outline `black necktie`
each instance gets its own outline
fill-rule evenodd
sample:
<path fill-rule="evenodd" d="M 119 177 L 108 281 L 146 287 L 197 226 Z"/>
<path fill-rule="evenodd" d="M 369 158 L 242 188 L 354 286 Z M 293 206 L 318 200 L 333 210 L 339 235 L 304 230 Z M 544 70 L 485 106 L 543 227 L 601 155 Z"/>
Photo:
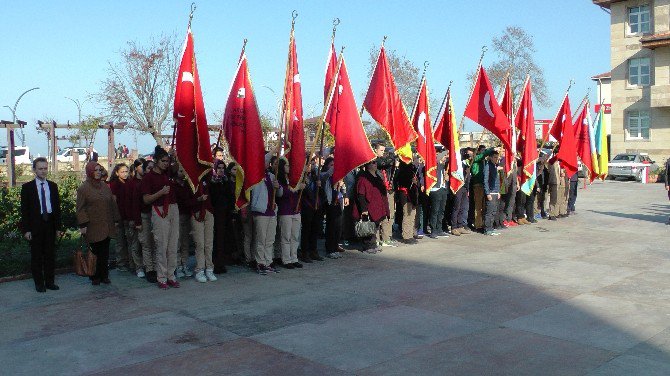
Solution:
<path fill-rule="evenodd" d="M 44 184 L 42 181 L 41 186 L 40 192 L 41 198 L 41 205 L 42 217 L 44 221 L 48 221 L 48 215 L 46 203 L 46 198 L 44 186 Z"/>

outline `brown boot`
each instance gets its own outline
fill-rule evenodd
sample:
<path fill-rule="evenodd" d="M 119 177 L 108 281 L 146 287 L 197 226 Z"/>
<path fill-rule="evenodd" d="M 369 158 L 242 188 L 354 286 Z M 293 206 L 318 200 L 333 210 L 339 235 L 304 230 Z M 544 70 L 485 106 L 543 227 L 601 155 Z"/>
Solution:
<path fill-rule="evenodd" d="M 529 225 L 530 223 L 526 218 L 522 218 L 518 221 L 521 223 L 525 225 Z"/>
<path fill-rule="evenodd" d="M 452 235 L 456 236 L 460 236 L 461 234 L 461 232 L 459 228 L 452 228 L 451 233 Z"/>

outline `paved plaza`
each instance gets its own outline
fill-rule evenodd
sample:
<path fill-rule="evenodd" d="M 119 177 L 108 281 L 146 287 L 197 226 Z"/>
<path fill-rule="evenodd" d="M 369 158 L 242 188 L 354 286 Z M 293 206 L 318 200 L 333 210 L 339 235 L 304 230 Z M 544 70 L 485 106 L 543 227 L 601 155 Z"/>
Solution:
<path fill-rule="evenodd" d="M 91 286 L 85 278 L 72 275 L 57 276 L 61 291 L 36 294 L 31 279 L 0 284 L 0 375 L 52 375 L 77 374 L 140 375 L 168 374 L 177 375 L 452 375 L 670 375 L 670 253 L 666 221 L 670 211 L 663 185 L 607 181 L 579 190 L 578 214 L 557 222 L 541 221 L 535 225 L 507 229 L 497 238 L 475 234 L 436 240 L 424 239 L 419 245 L 385 249 L 380 255 L 366 255 L 351 250 L 341 259 L 307 264 L 303 270 L 282 270 L 280 274 L 261 276 L 238 267 L 211 284 L 184 281 L 181 288 L 164 291 L 133 276 L 112 271 L 110 286 Z"/>

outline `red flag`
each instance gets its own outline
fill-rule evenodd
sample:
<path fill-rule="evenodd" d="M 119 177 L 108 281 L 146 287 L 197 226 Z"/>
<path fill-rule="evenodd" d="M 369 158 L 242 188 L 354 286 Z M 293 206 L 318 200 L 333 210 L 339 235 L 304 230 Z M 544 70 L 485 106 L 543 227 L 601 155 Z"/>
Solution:
<path fill-rule="evenodd" d="M 433 185 L 437 182 L 436 171 L 437 164 L 436 160 L 436 156 L 429 114 L 429 104 L 427 86 L 425 74 L 421 82 L 419 92 L 412 116 L 412 120 L 415 130 L 419 136 L 417 139 L 417 153 L 421 156 L 425 163 L 425 167 L 424 176 L 425 174 L 424 184 L 425 192 L 428 194 Z"/>
<path fill-rule="evenodd" d="M 519 136 L 516 143 L 517 149 L 521 155 L 521 166 L 517 166 L 523 169 L 520 180 L 520 185 L 522 186 L 535 175 L 536 162 L 538 158 L 537 143 L 535 129 L 535 124 L 532 100 L 532 89 L 530 79 L 526 78 L 519 107 L 516 114 L 515 121 L 515 125 L 519 132 Z"/>
<path fill-rule="evenodd" d="M 589 129 L 590 125 L 589 106 L 588 101 L 585 101 L 582 109 L 574 123 L 574 128 L 577 154 L 581 159 L 583 164 L 588 171 L 589 178 L 592 183 L 596 178 L 593 167 L 593 162 L 591 150 Z"/>
<path fill-rule="evenodd" d="M 349 172 L 362 165 L 375 159 L 375 155 L 365 134 L 346 68 L 343 55 L 340 54 L 337 71 L 334 79 L 336 83 L 331 89 L 326 111 L 325 120 L 330 126 L 330 130 L 335 140 L 334 163 L 334 171 L 332 179 L 335 183 L 344 178 Z"/>
<path fill-rule="evenodd" d="M 337 70 L 337 57 L 336 52 L 334 47 L 334 43 L 331 43 L 331 48 L 328 55 L 327 60 L 325 75 L 324 90 L 324 101 L 328 101 L 328 94 L 330 90 L 330 86 L 335 75 Z"/>
<path fill-rule="evenodd" d="M 177 77 L 173 116 L 176 128 L 175 133 L 175 148 L 177 158 L 184 170 L 187 182 L 194 193 L 201 179 L 212 167 L 212 159 L 205 111 L 194 50 L 194 44 L 191 30 L 189 27 L 184 45 L 181 62 Z"/>
<path fill-rule="evenodd" d="M 450 93 L 450 88 L 448 90 L 435 126 L 434 139 L 440 143 L 448 150 L 449 156 L 449 166 L 448 170 L 449 176 L 449 185 L 454 194 L 464 185 L 464 174 L 460 150 L 460 145 L 458 127 L 453 106 L 452 99 Z"/>
<path fill-rule="evenodd" d="M 382 45 L 380 52 L 363 105 L 367 110 L 375 121 L 387 132 L 394 146 L 399 157 L 407 163 L 411 163 L 411 151 L 407 153 L 406 146 L 417 139 L 418 137 L 411 124 L 409 118 L 400 98 L 393 76 L 388 63 L 384 47 Z"/>
<path fill-rule="evenodd" d="M 253 186 L 259 183 L 264 179 L 265 173 L 264 157 L 263 153 L 265 149 L 260 119 L 248 69 L 247 58 L 244 52 L 240 59 L 237 70 L 232 83 L 225 109 L 222 127 L 229 146 L 229 151 L 235 162 L 239 165 L 236 192 L 236 206 L 240 208 L 246 205 L 250 198 L 250 191 Z"/>
<path fill-rule="evenodd" d="M 558 113 L 550 128 L 550 133 L 557 141 L 560 145 L 559 151 L 556 156 L 558 160 L 562 161 L 562 165 L 565 169 L 569 177 L 570 177 L 577 172 L 577 152 L 571 113 L 568 95 L 566 94 Z"/>
<path fill-rule="evenodd" d="M 506 115 L 500 107 L 497 101 L 490 82 L 483 66 L 480 67 L 473 92 L 465 111 L 465 116 L 492 132 L 495 136 L 499 138 L 506 150 L 511 150 L 510 139 L 508 135 L 510 131 L 510 125 Z"/>
<path fill-rule="evenodd" d="M 513 122 L 513 98 L 510 81 L 509 77 L 507 77 L 503 98 L 501 102 L 501 109 L 507 118 L 510 125 L 509 131 L 506 136 L 511 149 L 505 149 L 504 169 L 506 173 L 511 173 L 513 163 L 516 157 L 516 151 L 515 128 Z"/>
<path fill-rule="evenodd" d="M 294 189 L 301 179 L 302 170 L 305 163 L 305 144 L 303 122 L 303 115 L 300 78 L 298 67 L 297 51 L 293 31 L 292 29 L 290 38 L 289 51 L 285 84 L 283 107 L 283 120 L 285 123 L 285 155 L 289 163 L 289 186 Z"/>

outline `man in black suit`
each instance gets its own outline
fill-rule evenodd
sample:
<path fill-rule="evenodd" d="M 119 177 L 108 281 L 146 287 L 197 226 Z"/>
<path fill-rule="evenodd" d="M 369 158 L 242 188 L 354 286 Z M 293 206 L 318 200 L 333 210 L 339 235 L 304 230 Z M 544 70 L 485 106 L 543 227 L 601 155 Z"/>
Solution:
<path fill-rule="evenodd" d="M 36 178 L 22 185 L 21 196 L 21 230 L 25 238 L 30 244 L 32 273 L 36 290 L 44 293 L 46 289 L 57 290 L 60 288 L 54 283 L 55 257 L 55 247 L 56 239 L 61 236 L 60 227 L 60 220 L 61 210 L 57 184 L 46 179 L 48 171 L 48 163 L 45 157 L 38 157 L 33 162 L 33 171 Z"/>

